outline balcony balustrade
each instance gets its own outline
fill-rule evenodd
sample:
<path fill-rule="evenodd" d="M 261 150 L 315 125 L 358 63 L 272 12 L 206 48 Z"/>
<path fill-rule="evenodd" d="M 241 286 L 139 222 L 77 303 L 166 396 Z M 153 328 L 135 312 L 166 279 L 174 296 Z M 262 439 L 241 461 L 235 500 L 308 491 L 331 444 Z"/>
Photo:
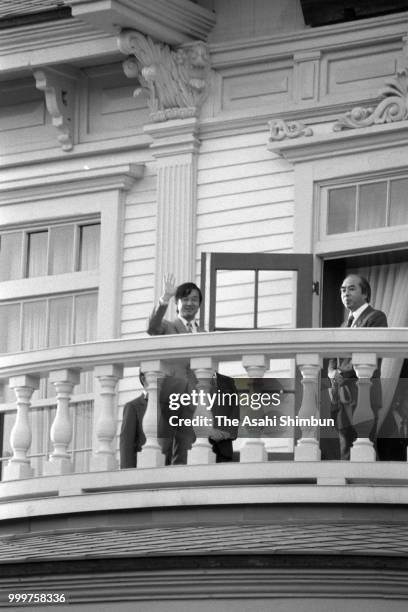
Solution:
<path fill-rule="evenodd" d="M 1 356 L 0 361 L 0 380 L 13 388 L 16 396 L 16 416 L 10 437 L 12 455 L 3 469 L 3 479 L 0 489 L 3 500 L 31 499 L 65 495 L 82 496 L 86 491 L 105 493 L 109 490 L 132 488 L 171 488 L 182 483 L 222 484 L 226 482 L 243 485 L 277 485 L 281 482 L 340 486 L 355 482 L 397 484 L 398 494 L 408 501 L 408 463 L 376 463 L 373 445 L 368 436 L 367 424 L 372 418 L 370 403 L 370 379 L 379 357 L 405 358 L 408 345 L 408 329 L 379 329 L 299 329 L 240 331 L 103 341 Z M 304 420 L 294 452 L 294 461 L 269 461 L 263 438 L 247 438 L 240 449 L 240 463 L 210 465 L 214 459 L 207 439 L 199 436 L 189 454 L 188 466 L 165 466 L 157 435 L 158 379 L 166 373 L 168 365 L 178 360 L 190 360 L 190 366 L 196 375 L 199 389 L 208 390 L 209 381 L 220 362 L 239 361 L 250 378 L 262 378 L 269 369 L 270 360 L 293 359 L 300 375 L 302 394 L 298 416 Z M 313 422 L 320 417 L 320 375 L 323 358 L 338 357 L 351 357 L 358 378 L 359 394 L 353 417 L 358 437 L 351 450 L 351 462 L 320 462 L 319 427 Z M 140 366 L 145 373 L 148 393 L 148 405 L 143 425 L 147 441 L 138 457 L 138 470 L 119 470 L 115 445 L 117 426 L 117 387 L 125 368 Z M 80 373 L 92 370 L 97 383 L 94 395 L 94 425 L 90 473 L 75 473 L 69 449 L 72 432 L 69 404 Z M 56 411 L 50 434 L 52 451 L 44 463 L 43 477 L 34 478 L 29 456 L 32 435 L 29 418 L 31 396 L 44 376 L 54 385 Z M 196 414 L 204 414 L 207 406 L 199 404 Z M 314 498 L 317 502 L 321 497 L 314 491 Z"/>

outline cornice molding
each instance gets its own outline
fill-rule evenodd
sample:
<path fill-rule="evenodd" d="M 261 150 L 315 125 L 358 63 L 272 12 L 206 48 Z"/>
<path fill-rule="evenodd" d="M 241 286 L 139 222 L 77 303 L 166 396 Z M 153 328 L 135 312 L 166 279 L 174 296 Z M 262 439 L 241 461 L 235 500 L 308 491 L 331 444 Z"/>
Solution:
<path fill-rule="evenodd" d="M 148 0 L 100 0 L 94 3 L 87 0 L 69 0 L 73 15 L 99 29 L 112 33 L 116 33 L 123 28 L 133 28 L 157 40 L 173 45 L 185 43 L 196 39 L 205 40 L 215 23 L 215 14 L 188 0 Z"/>
<path fill-rule="evenodd" d="M 298 53 L 314 52 L 318 53 L 327 50 L 348 48 L 352 45 L 366 45 L 371 43 L 376 44 L 392 40 L 402 40 L 407 36 L 408 26 L 408 12 L 403 14 L 386 16 L 316 28 L 307 28 L 273 36 L 234 40 L 223 43 L 209 43 L 212 67 L 215 69 L 272 60 L 283 57 L 292 57 Z"/>
<path fill-rule="evenodd" d="M 142 133 L 130 136 L 123 136 L 118 138 L 102 139 L 87 143 L 79 143 L 70 151 L 63 152 L 60 147 L 41 149 L 30 151 L 11 153 L 0 155 L 0 168 L 4 169 L 35 164 L 46 163 L 63 160 L 72 159 L 83 158 L 95 155 L 100 155 L 114 151 L 116 153 L 126 151 L 134 151 L 149 148 L 149 136 Z"/>
<path fill-rule="evenodd" d="M 153 142 L 150 146 L 150 150 L 156 159 L 187 153 L 197 153 L 200 145 L 198 137 L 199 123 L 197 118 L 190 118 L 183 120 L 176 120 L 159 123 L 149 124 L 144 127 L 144 131 L 151 137 Z"/>
<path fill-rule="evenodd" d="M 49 65 L 73 62 L 87 58 L 106 57 L 120 57 L 116 42 L 116 37 L 112 34 L 97 30 L 77 19 L 70 19 L 57 22 L 20 27 L 2 31 L 0 43 L 0 74 L 7 76 L 22 72 Z M 45 39 L 48 47 L 44 48 Z"/>
<path fill-rule="evenodd" d="M 51 173 L 37 174 L 31 177 L 18 179 L 0 184 L 0 205 L 26 202 L 43 199 L 52 195 L 53 197 L 111 190 L 119 190 L 128 191 L 133 185 L 135 181 L 142 178 L 144 173 L 144 164 L 121 163 L 116 165 L 108 165 L 91 168 L 85 167 L 79 170 L 67 171 L 60 173 Z"/>
<path fill-rule="evenodd" d="M 303 136 L 292 140 L 268 142 L 267 149 L 294 163 L 303 162 L 330 157 L 337 157 L 350 154 L 367 152 L 401 146 L 406 146 L 408 139 L 408 120 L 398 123 L 378 125 L 373 128 L 368 127 L 339 132 L 333 132 L 307 137 Z"/>

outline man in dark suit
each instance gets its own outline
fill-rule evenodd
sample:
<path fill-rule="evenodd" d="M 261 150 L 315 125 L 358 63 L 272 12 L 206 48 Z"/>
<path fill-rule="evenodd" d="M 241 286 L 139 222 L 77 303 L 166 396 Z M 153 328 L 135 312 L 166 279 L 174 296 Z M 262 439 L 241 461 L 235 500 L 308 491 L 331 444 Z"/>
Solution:
<path fill-rule="evenodd" d="M 202 300 L 202 295 L 198 286 L 190 282 L 184 283 L 176 287 L 174 275 L 170 274 L 165 276 L 163 293 L 149 320 L 147 331 L 150 335 L 161 335 L 195 333 L 203 332 L 196 319 Z M 166 457 L 166 464 L 186 464 L 188 452 L 196 438 L 193 428 L 187 426 L 172 428 L 168 427 L 168 417 L 171 413 L 168 404 L 168 398 L 171 393 L 190 393 L 197 386 L 197 379 L 189 364 L 189 360 L 177 360 L 172 366 L 168 376 L 164 378 L 161 384 L 159 397 L 161 414 L 160 438 L 162 436 L 162 449 Z M 216 456 L 216 462 L 232 460 L 232 440 L 236 438 L 238 427 L 231 431 L 214 427 L 209 433 L 209 438 Z M 214 391 L 218 388 L 225 391 L 231 391 L 231 384 L 235 388 L 232 379 L 217 374 Z M 177 315 L 172 321 L 164 318 L 170 301 L 174 296 Z M 195 406 L 181 406 L 177 415 L 182 418 L 188 418 L 194 415 Z M 238 405 L 225 406 L 224 414 L 237 418 Z M 217 407 L 218 412 L 223 407 Z"/>
<path fill-rule="evenodd" d="M 120 439 L 120 469 L 133 468 L 137 466 L 137 453 L 141 451 L 146 439 L 142 426 L 143 418 L 145 414 L 147 406 L 147 393 L 145 391 L 135 399 L 125 404 L 123 411 Z M 142 371 L 139 376 L 140 381 L 143 387 L 145 386 L 145 378 Z"/>
<path fill-rule="evenodd" d="M 352 417 L 357 401 L 358 388 L 356 384 L 357 375 L 352 365 L 350 357 L 345 359 L 333 359 L 329 361 L 328 375 L 331 380 L 331 387 L 330 392 L 333 416 L 336 418 L 339 437 L 341 459 L 350 459 L 350 449 L 357 435 L 352 423 Z M 342 302 L 348 311 L 348 317 L 341 327 L 387 327 L 387 319 L 385 314 L 381 311 L 374 309 L 369 303 L 371 296 L 371 289 L 367 279 L 360 275 L 352 274 L 345 278 L 340 289 Z M 379 360 L 377 369 L 373 372 L 372 385 L 370 391 L 371 407 L 374 414 L 374 422 L 370 438 L 375 436 L 378 412 L 381 407 L 381 397 L 380 374 L 381 360 Z"/>

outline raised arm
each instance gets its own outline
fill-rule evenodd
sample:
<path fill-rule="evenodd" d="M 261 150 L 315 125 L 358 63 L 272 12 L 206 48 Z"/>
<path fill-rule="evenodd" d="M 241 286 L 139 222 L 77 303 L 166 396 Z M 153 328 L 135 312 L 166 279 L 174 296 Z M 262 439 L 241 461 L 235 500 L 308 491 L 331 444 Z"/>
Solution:
<path fill-rule="evenodd" d="M 170 299 L 174 296 L 176 287 L 174 275 L 170 273 L 164 276 L 163 281 L 163 291 L 158 304 L 154 309 L 150 316 L 147 329 L 147 333 L 150 335 L 162 335 L 168 333 L 166 329 L 166 322 L 164 318 Z"/>

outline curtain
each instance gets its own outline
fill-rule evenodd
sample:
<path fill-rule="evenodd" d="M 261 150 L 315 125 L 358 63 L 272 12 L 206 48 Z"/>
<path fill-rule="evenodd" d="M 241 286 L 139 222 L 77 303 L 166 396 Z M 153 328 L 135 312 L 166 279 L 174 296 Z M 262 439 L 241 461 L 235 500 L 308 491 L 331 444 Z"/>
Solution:
<path fill-rule="evenodd" d="M 0 281 L 4 281 L 21 278 L 22 237 L 22 232 L 12 232 L 14 233 L 5 234 L 0 237 Z"/>
<path fill-rule="evenodd" d="M 38 301 L 34 301 L 23 303 L 23 351 L 29 351 L 45 347 L 47 343 L 46 316 L 46 300 L 42 300 Z"/>
<path fill-rule="evenodd" d="M 408 208 L 407 204 L 408 180 L 407 178 L 400 179 L 391 181 L 390 186 L 390 207 L 389 226 L 408 224 Z"/>
<path fill-rule="evenodd" d="M 50 274 L 56 274 L 73 272 L 73 256 L 74 234 L 74 228 L 73 224 L 68 226 L 52 227 L 50 230 Z"/>
<path fill-rule="evenodd" d="M 359 211 L 358 230 L 362 230 L 382 227 L 386 226 L 386 212 L 387 190 L 387 184 L 384 180 L 384 182 L 361 185 L 359 191 Z"/>
<path fill-rule="evenodd" d="M 42 231 L 28 234 L 28 264 L 27 275 L 28 277 L 43 276 L 48 274 L 47 263 L 48 239 L 48 231 Z"/>
<path fill-rule="evenodd" d="M 67 297 L 50 299 L 49 304 L 49 337 L 48 346 L 51 347 L 68 345 L 72 343 L 72 304 L 73 300 L 71 296 Z"/>
<path fill-rule="evenodd" d="M 100 227 L 100 224 L 95 224 L 91 225 L 85 225 L 80 228 L 80 263 L 79 268 L 81 271 L 86 270 L 93 270 L 98 268 L 99 264 Z"/>

